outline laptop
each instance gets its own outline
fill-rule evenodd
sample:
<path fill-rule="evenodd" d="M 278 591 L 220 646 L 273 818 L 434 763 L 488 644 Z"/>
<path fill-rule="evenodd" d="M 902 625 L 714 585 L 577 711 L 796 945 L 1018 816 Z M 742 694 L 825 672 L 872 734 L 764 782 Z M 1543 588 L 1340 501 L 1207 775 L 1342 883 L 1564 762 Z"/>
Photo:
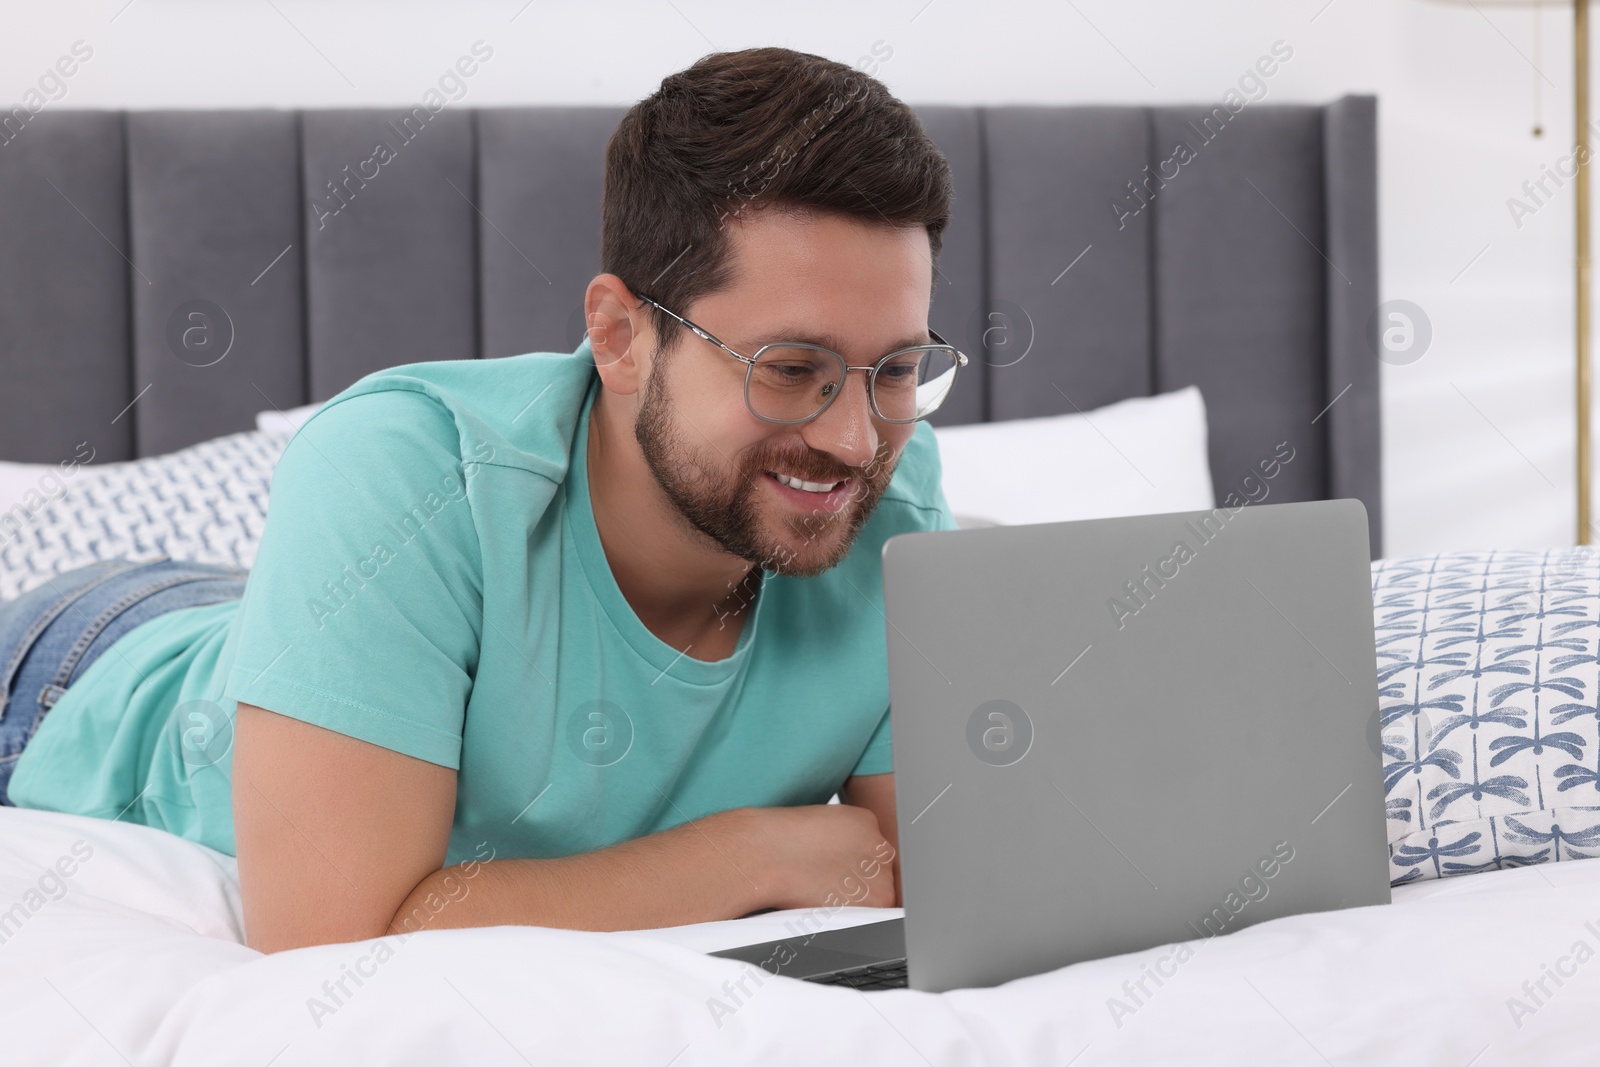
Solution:
<path fill-rule="evenodd" d="M 1338 499 L 1046 524 L 901 534 L 885 542 L 883 562 L 903 916 L 840 930 L 797 929 L 793 937 L 714 952 L 796 978 L 866 989 L 987 987 L 1083 961 L 1180 942 L 1199 943 L 1275 917 L 1390 902 L 1389 863 L 1384 812 L 1367 514 L 1359 500 Z"/>

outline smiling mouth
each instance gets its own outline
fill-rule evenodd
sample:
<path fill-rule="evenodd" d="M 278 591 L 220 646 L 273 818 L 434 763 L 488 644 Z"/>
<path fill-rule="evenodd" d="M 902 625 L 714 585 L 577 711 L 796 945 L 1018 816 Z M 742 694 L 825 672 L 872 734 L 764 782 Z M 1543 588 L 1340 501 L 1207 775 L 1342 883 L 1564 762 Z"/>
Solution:
<path fill-rule="evenodd" d="M 820 495 L 824 495 L 836 489 L 843 484 L 844 480 L 837 480 L 826 482 L 812 482 L 766 470 L 767 475 L 782 484 L 794 489 Z"/>

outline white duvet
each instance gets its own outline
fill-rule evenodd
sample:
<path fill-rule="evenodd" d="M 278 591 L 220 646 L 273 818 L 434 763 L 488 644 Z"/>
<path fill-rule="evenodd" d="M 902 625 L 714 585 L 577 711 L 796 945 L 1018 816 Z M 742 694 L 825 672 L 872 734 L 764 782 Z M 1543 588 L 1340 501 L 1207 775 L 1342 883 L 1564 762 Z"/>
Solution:
<path fill-rule="evenodd" d="M 161 831 L 101 820 L 0 807 L 0 1064 L 100 1065 L 537 1064 L 593 1063 L 672 1067 L 700 1064 L 1211 1064 L 1437 1064 L 1453 1067 L 1600 1062 L 1600 862 L 1576 862 L 1426 882 L 1395 889 L 1393 905 L 1275 920 L 1181 950 L 1174 946 L 1072 966 L 993 989 L 861 993 L 778 977 L 704 951 L 785 936 L 804 911 L 664 930 L 607 934 L 524 927 L 440 931 L 262 956 L 242 944 L 234 860 Z M 885 918 L 898 911 L 818 909 L 831 927 Z"/>

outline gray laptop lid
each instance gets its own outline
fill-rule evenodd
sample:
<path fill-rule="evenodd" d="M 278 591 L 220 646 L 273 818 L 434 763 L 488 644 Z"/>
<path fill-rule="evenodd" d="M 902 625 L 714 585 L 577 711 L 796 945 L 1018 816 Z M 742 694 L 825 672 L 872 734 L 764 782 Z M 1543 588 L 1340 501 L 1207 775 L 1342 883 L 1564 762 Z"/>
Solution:
<path fill-rule="evenodd" d="M 994 984 L 1085 960 L 1176 942 L 1197 942 L 1287 914 L 1390 902 L 1366 510 L 1358 500 L 1342 499 L 1065 523 L 898 535 L 883 550 L 906 950 L 911 988 L 932 991 Z"/>

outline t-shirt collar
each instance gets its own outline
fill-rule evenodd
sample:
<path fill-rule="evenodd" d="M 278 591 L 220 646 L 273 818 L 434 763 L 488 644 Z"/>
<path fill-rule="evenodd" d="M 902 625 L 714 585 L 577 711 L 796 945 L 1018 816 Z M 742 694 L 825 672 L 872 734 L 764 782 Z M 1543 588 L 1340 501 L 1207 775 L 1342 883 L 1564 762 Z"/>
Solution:
<path fill-rule="evenodd" d="M 694 658 L 661 640 L 644 625 L 621 592 L 605 556 L 594 517 L 588 479 L 587 448 L 590 414 L 601 387 L 598 373 L 592 379 L 583 402 L 571 450 L 566 484 L 566 519 L 589 587 L 614 626 L 640 656 L 677 680 L 694 684 L 711 684 L 727 680 L 747 657 L 757 634 L 762 609 L 774 592 L 775 576 L 766 575 L 731 656 L 710 662 Z"/>

